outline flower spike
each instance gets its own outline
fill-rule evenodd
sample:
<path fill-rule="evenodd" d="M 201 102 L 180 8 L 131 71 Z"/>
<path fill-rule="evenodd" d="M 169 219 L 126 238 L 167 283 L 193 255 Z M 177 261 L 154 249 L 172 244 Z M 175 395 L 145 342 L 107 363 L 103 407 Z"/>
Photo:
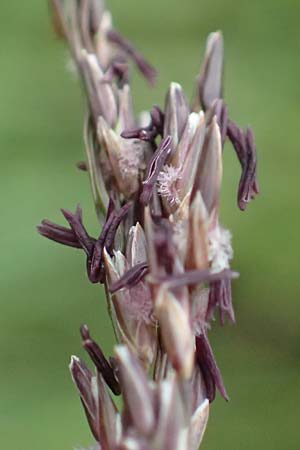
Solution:
<path fill-rule="evenodd" d="M 136 116 L 134 112 L 131 85 L 132 60 L 151 85 L 155 81 L 156 71 L 124 36 L 114 28 L 111 15 L 103 0 L 51 0 L 53 23 L 57 34 L 69 45 L 73 61 L 86 93 L 88 108 L 84 127 L 85 161 L 77 164 L 78 169 L 88 172 L 99 225 L 98 238 L 91 237 L 84 225 L 80 206 L 74 213 L 62 208 L 68 226 L 62 226 L 45 219 L 37 228 L 42 236 L 66 246 L 84 250 L 87 272 L 90 282 L 104 285 L 108 309 L 117 341 L 114 358 L 107 358 L 85 324 L 80 327 L 82 343 L 94 366 L 93 372 L 77 356 L 71 359 L 70 370 L 95 441 L 93 450 L 198 450 L 208 421 L 210 405 L 218 390 L 226 401 L 228 395 L 207 334 L 213 331 L 215 314 L 219 313 L 221 325 L 235 322 L 231 288 L 231 281 L 239 276 L 230 268 L 233 254 L 231 233 L 220 223 L 223 153 L 227 138 L 233 146 L 242 168 L 237 195 L 239 208 L 243 210 L 258 193 L 256 147 L 252 130 L 240 128 L 230 117 L 229 109 L 223 98 L 224 42 L 221 32 L 214 32 L 208 37 L 203 67 L 197 81 L 197 96 L 191 108 L 181 85 L 173 81 L 167 90 L 163 109 L 157 106 Z M 120 407 L 115 406 L 112 394 L 121 396 Z"/>

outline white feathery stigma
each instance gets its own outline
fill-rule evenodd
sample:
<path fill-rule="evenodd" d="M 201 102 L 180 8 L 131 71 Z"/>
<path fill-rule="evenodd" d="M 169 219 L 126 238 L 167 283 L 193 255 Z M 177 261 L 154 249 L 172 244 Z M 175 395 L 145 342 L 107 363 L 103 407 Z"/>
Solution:
<path fill-rule="evenodd" d="M 231 235 L 230 231 L 218 225 L 208 232 L 209 248 L 209 260 L 211 264 L 211 268 L 213 272 L 219 272 L 230 267 L 229 261 L 233 258 L 233 252 L 231 244 L 232 235 Z"/>
<path fill-rule="evenodd" d="M 165 197 L 171 206 L 180 205 L 180 200 L 179 193 L 176 185 L 178 180 L 181 178 L 181 168 L 172 166 L 166 164 L 162 169 L 158 176 L 157 182 L 158 188 L 158 193 L 163 197 Z"/>

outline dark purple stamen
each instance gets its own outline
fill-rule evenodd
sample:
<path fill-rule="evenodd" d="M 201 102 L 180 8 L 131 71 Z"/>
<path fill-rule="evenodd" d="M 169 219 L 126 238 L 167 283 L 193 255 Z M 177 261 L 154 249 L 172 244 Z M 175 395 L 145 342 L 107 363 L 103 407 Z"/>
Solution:
<path fill-rule="evenodd" d="M 202 334 L 196 337 L 196 360 L 203 374 L 204 379 L 206 386 L 208 398 L 210 402 L 214 400 L 214 386 L 216 386 L 221 394 L 225 400 L 229 400 L 222 378 L 221 373 L 218 367 L 211 347 L 209 342 L 205 331 L 203 330 Z"/>
<path fill-rule="evenodd" d="M 152 125 L 157 129 L 159 134 L 162 135 L 163 135 L 164 123 L 165 118 L 164 114 L 160 108 L 156 105 L 151 109 L 150 113 Z"/>
<path fill-rule="evenodd" d="M 95 240 L 89 236 L 82 222 L 82 211 L 79 204 L 74 214 L 67 210 L 61 209 L 62 212 L 65 218 L 68 222 L 70 226 L 77 238 L 81 246 L 87 255 L 90 256 L 93 250 L 94 246 Z"/>
<path fill-rule="evenodd" d="M 151 199 L 149 203 L 150 213 L 151 211 L 152 218 L 158 219 L 162 219 L 163 218 L 163 214 L 162 205 L 161 199 L 157 191 L 158 191 L 157 186 L 154 186 L 153 188 L 152 195 Z"/>
<path fill-rule="evenodd" d="M 171 136 L 168 136 L 162 140 L 159 146 L 153 155 L 148 165 L 145 178 L 143 182 L 143 188 L 142 192 L 140 196 L 140 200 L 142 204 L 147 205 L 151 199 L 153 193 L 153 189 L 156 183 L 159 174 L 164 165 L 166 164 L 167 160 L 171 153 L 172 149 L 171 144 L 172 140 Z"/>
<path fill-rule="evenodd" d="M 239 160 L 242 168 L 242 172 L 239 183 L 238 194 L 238 205 L 241 210 L 245 210 L 247 205 L 259 192 L 259 188 L 256 175 L 256 167 L 257 163 L 256 150 L 252 129 L 248 128 L 245 133 L 239 126 L 229 119 L 228 114 L 228 108 L 222 99 L 216 99 L 213 103 L 208 112 L 208 116 L 211 120 L 213 116 L 216 116 L 218 125 L 219 125 L 221 134 L 222 147 L 224 147 L 226 137 L 228 137 L 233 145 Z"/>
<path fill-rule="evenodd" d="M 201 283 L 207 283 L 227 279 L 231 279 L 238 278 L 239 274 L 228 269 L 222 271 L 217 273 L 214 273 L 209 270 L 195 270 L 187 271 L 183 273 L 169 276 L 159 276 L 154 279 L 154 283 L 160 282 L 161 283 L 167 283 L 169 288 L 175 288 L 182 287 L 188 285 L 193 285 Z"/>
<path fill-rule="evenodd" d="M 233 325 L 235 322 L 235 316 L 232 301 L 231 286 L 231 282 L 228 278 L 224 280 L 217 281 L 210 283 L 209 299 L 206 317 L 207 322 L 211 321 L 214 315 L 216 308 L 219 308 L 220 318 L 221 324 L 224 325 L 227 317 Z"/>
<path fill-rule="evenodd" d="M 76 236 L 73 231 L 65 227 L 56 224 L 46 219 L 42 221 L 41 225 L 37 226 L 37 229 L 40 234 L 45 237 L 58 243 L 71 247 L 78 248 L 82 248 Z"/>
<path fill-rule="evenodd" d="M 151 85 L 154 85 L 157 76 L 157 72 L 152 65 L 148 63 L 145 59 L 135 48 L 132 43 L 123 37 L 120 33 L 115 30 L 109 30 L 107 33 L 107 37 L 109 41 L 117 45 L 134 60 L 139 69 Z"/>
<path fill-rule="evenodd" d="M 66 210 L 62 209 L 62 213 L 70 225 L 71 229 L 66 228 L 55 224 L 45 219 L 41 225 L 37 227 L 38 232 L 49 239 L 70 247 L 81 248 L 85 251 L 87 258 L 86 264 L 87 268 L 87 272 L 89 279 L 92 283 L 103 283 L 105 274 L 103 260 L 103 250 L 105 246 L 110 255 L 112 255 L 113 246 L 116 233 L 118 227 L 126 215 L 132 204 L 131 202 L 126 203 L 118 212 L 115 212 L 114 200 L 110 199 L 106 220 L 98 240 L 95 239 L 88 234 L 82 222 L 82 209 L 78 206 L 74 214 Z"/>
<path fill-rule="evenodd" d="M 253 131 L 249 128 L 246 131 L 246 133 L 233 122 L 229 121 L 227 130 L 227 134 L 236 152 L 242 168 L 242 173 L 239 184 L 238 195 L 238 205 L 241 210 L 245 210 L 248 203 L 259 193 L 259 189 L 256 174 L 257 157 L 256 156 L 256 147 L 254 141 Z"/>
<path fill-rule="evenodd" d="M 90 270 L 88 270 L 90 280 L 94 283 L 98 282 L 102 283 L 104 282 L 105 272 L 103 260 L 103 251 L 105 246 L 105 248 L 112 257 L 113 250 L 113 246 L 116 233 L 118 227 L 128 212 L 133 203 L 129 202 L 122 207 L 118 212 L 115 211 L 115 207 L 114 203 L 112 199 L 110 199 L 107 214 L 106 221 L 101 232 L 100 236 L 95 244 L 93 254 L 91 259 Z"/>
<path fill-rule="evenodd" d="M 106 222 L 111 215 L 116 209 L 115 198 L 114 200 L 113 194 L 110 194 L 109 201 L 106 214 Z"/>
<path fill-rule="evenodd" d="M 158 134 L 157 130 L 149 125 L 148 127 L 141 128 L 137 128 L 130 130 L 125 130 L 121 133 L 121 137 L 125 139 L 138 139 L 143 141 L 152 142 L 155 140 Z"/>
<path fill-rule="evenodd" d="M 132 202 L 127 202 L 117 213 L 113 211 L 112 215 L 111 224 L 107 232 L 105 240 L 105 247 L 107 251 L 111 256 L 113 251 L 113 246 L 115 237 L 118 227 L 123 220 L 126 216 L 132 206 Z"/>
<path fill-rule="evenodd" d="M 91 338 L 87 325 L 82 325 L 80 329 L 81 334 L 82 338 L 82 345 L 89 355 L 105 381 L 109 387 L 115 395 L 119 395 L 121 393 L 119 383 L 115 376 L 113 369 L 105 357 L 101 349 L 97 343 Z"/>
<path fill-rule="evenodd" d="M 120 88 L 122 87 L 129 82 L 129 69 L 128 65 L 126 61 L 121 61 L 116 60 L 109 66 L 102 80 L 103 83 L 112 83 L 113 79 L 115 78 L 117 79 L 117 83 Z"/>
<path fill-rule="evenodd" d="M 91 270 L 92 256 L 94 251 L 96 240 L 89 235 L 86 230 L 82 222 L 82 209 L 78 206 L 75 214 L 72 213 L 64 209 L 60 209 L 68 222 L 72 230 L 76 236 L 79 243 L 86 254 L 87 258 L 86 263 L 87 273 L 90 281 L 95 284 L 99 280 L 94 278 L 96 277 L 91 276 Z"/>
<path fill-rule="evenodd" d="M 205 387 L 206 395 L 206 397 L 209 401 L 211 404 L 214 400 L 216 395 L 216 385 L 212 376 L 210 372 L 206 366 L 198 362 L 199 368 L 200 368 L 204 383 Z"/>
<path fill-rule="evenodd" d="M 147 263 L 143 262 L 136 265 L 130 269 L 118 280 L 112 284 L 109 290 L 112 294 L 119 290 L 125 288 L 129 289 L 133 287 L 139 283 L 146 275 L 148 272 L 149 267 Z"/>
<path fill-rule="evenodd" d="M 164 117 L 163 113 L 158 106 L 154 106 L 150 113 L 151 119 L 150 123 L 147 127 L 141 128 L 137 128 L 130 130 L 124 130 L 121 134 L 122 137 L 126 139 L 138 139 L 150 142 L 154 142 L 158 135 L 163 135 Z"/>
<path fill-rule="evenodd" d="M 217 99 L 213 104 L 209 112 L 213 115 L 211 116 L 216 116 L 218 125 L 219 125 L 221 136 L 222 147 L 224 146 L 227 134 L 228 122 L 229 119 L 228 114 L 228 108 L 224 101 L 221 99 Z"/>
<path fill-rule="evenodd" d="M 103 254 L 105 240 L 112 223 L 114 216 L 115 206 L 114 201 L 110 198 L 106 217 L 106 221 L 103 227 L 100 235 L 95 244 L 93 254 L 91 260 L 89 275 L 90 280 L 94 283 L 97 283 L 98 281 L 103 282 L 104 275 Z"/>

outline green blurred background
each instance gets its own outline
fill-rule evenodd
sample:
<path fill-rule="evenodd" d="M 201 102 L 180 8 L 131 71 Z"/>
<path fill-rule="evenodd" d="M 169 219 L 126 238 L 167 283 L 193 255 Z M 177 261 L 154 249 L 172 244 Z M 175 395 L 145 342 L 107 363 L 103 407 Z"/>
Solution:
<path fill-rule="evenodd" d="M 238 163 L 230 147 L 226 149 L 222 204 L 223 223 L 233 231 L 235 253 L 234 266 L 242 275 L 234 284 L 234 297 L 238 326 L 221 329 L 217 323 L 210 336 L 231 398 L 229 405 L 219 398 L 213 405 L 210 422 L 202 450 L 246 450 L 250 449 L 295 450 L 300 449 L 299 314 L 299 189 L 300 49 L 299 28 L 300 2 L 296 0 L 206 0 L 166 1 L 110 0 L 116 26 L 137 45 L 161 71 L 158 85 L 152 92 L 139 77 L 135 78 L 135 107 L 149 109 L 153 103 L 163 104 L 164 95 L 170 81 L 180 81 L 190 96 L 202 58 L 207 34 L 216 29 L 223 29 L 226 46 L 226 98 L 232 117 L 242 125 L 251 124 L 255 130 L 259 152 L 260 197 L 243 214 L 236 207 L 236 190 L 240 171 Z M 2 449 L 63 450 L 90 445 L 92 441 L 79 401 L 70 379 L 67 367 L 71 353 L 82 355 L 78 327 L 85 321 L 108 353 L 113 342 L 101 289 L 88 283 L 85 273 L 83 256 L 75 250 L 64 248 L 42 239 L 34 228 L 43 217 L 62 222 L 59 207 L 73 208 L 80 201 L 90 230 L 96 234 L 97 228 L 87 176 L 75 170 L 75 162 L 83 158 L 82 121 L 85 104 L 78 83 L 67 69 L 67 50 L 55 37 L 49 26 L 47 0 L 2 1 L 0 19 L 0 62 L 1 235 L 0 418 L 0 444 Z"/>

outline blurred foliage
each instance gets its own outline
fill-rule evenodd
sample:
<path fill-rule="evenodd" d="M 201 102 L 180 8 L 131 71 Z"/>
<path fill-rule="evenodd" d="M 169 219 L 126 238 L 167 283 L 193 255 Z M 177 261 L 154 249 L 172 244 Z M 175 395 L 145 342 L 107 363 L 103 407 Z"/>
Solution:
<path fill-rule="evenodd" d="M 241 272 L 241 278 L 234 283 L 234 297 L 238 322 L 238 327 L 221 329 L 217 323 L 210 334 L 231 398 L 229 405 L 219 399 L 214 403 L 203 450 L 238 449 L 295 450 L 300 448 L 299 429 L 299 306 L 299 161 L 298 124 L 300 115 L 299 0 L 209 0 L 166 1 L 111 0 L 110 4 L 117 27 L 138 46 L 160 70 L 159 84 L 152 92 L 139 77 L 135 77 L 136 110 L 163 103 L 164 94 L 170 81 L 180 81 L 191 96 L 193 83 L 201 62 L 207 33 L 216 29 L 223 29 L 226 46 L 226 98 L 232 117 L 242 125 L 251 124 L 255 130 L 259 152 L 259 174 L 261 195 L 244 214 L 236 208 L 236 192 L 240 168 L 230 147 L 225 150 L 222 214 L 224 224 L 233 231 L 235 254 L 233 267 Z M 79 324 L 86 321 L 109 353 L 113 339 L 102 293 L 98 286 L 91 286 L 86 279 L 82 255 L 71 249 L 64 248 L 42 239 L 35 231 L 35 226 L 44 216 L 61 222 L 59 207 L 73 208 L 80 201 L 90 230 L 96 233 L 97 226 L 86 175 L 75 170 L 75 161 L 82 159 L 82 121 L 85 104 L 77 80 L 66 71 L 68 50 L 55 39 L 49 24 L 46 0 L 28 0 L 24 2 L 2 2 L 0 21 L 0 79 L 1 217 L 1 283 L 0 350 L 1 358 L 0 381 L 0 432 L 2 449 L 65 450 L 92 442 L 77 396 L 70 380 L 67 365 L 71 353 L 82 355 L 78 333 Z"/>

